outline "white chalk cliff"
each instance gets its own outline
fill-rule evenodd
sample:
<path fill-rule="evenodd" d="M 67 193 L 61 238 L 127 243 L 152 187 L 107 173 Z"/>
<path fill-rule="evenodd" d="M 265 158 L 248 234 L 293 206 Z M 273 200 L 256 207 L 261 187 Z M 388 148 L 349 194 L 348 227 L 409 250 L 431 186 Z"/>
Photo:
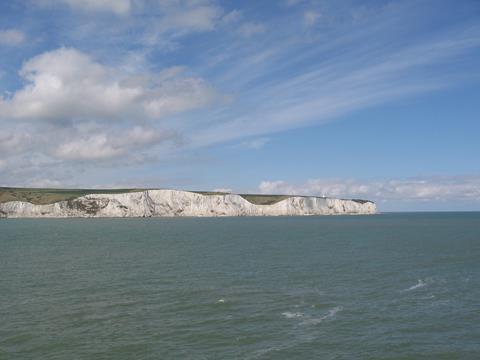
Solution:
<path fill-rule="evenodd" d="M 93 194 L 66 201 L 43 205 L 36 205 L 28 202 L 18 201 L 13 201 L 0 204 L 0 217 L 17 218 L 56 217 L 151 217 L 174 216 L 208 217 L 227 216 L 286 216 L 309 215 L 360 214 L 375 214 L 377 210 L 375 203 L 368 201 L 345 200 L 328 198 L 293 196 L 270 205 L 254 205 L 239 195 L 233 194 L 207 195 L 186 191 L 166 190 L 147 190 L 143 191 L 115 194 Z"/>

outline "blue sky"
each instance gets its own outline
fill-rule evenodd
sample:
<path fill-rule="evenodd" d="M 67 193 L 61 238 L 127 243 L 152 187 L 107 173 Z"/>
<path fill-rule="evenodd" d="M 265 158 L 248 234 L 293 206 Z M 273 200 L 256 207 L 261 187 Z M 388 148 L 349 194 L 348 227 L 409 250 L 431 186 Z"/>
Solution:
<path fill-rule="evenodd" d="M 304 0 L 248 1 L 182 0 L 28 0 L 0 3 L 0 186 L 88 187 L 158 187 L 245 192 L 306 194 L 373 199 L 381 210 L 480 210 L 480 3 L 476 1 L 326 1 Z"/>

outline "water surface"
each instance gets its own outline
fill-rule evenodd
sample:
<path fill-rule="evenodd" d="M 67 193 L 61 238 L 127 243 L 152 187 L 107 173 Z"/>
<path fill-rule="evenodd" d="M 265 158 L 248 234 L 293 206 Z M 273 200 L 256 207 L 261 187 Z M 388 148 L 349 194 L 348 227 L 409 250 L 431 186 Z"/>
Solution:
<path fill-rule="evenodd" d="M 480 353 L 480 213 L 425 213 L 366 216 L 251 218 L 95 219 L 26 219 L 0 220 L 0 359 L 371 359 L 479 359 Z"/>

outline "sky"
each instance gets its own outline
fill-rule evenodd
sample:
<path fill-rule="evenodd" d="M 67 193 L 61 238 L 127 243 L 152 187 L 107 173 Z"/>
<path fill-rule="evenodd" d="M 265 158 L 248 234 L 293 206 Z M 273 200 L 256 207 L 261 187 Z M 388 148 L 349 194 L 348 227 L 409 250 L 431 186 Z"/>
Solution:
<path fill-rule="evenodd" d="M 476 0 L 361 1 L 279 0 L 275 1 L 157 0 L 14 0 L 0 2 L 0 186 L 91 188 L 144 187 L 228 191 L 239 193 L 290 194 L 369 199 L 377 202 L 380 211 L 480 210 L 480 2 Z"/>

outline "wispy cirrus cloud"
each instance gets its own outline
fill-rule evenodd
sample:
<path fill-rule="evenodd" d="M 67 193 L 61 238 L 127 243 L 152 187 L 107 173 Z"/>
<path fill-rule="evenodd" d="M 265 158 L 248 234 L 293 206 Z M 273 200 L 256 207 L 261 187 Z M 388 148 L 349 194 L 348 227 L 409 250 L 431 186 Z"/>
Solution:
<path fill-rule="evenodd" d="M 69 7 L 74 10 L 78 10 L 88 12 L 109 12 L 118 15 L 125 15 L 129 14 L 132 8 L 133 0 L 35 0 L 35 4 L 39 6 L 52 6 L 65 5 Z"/>
<path fill-rule="evenodd" d="M 25 35 L 22 31 L 15 29 L 0 29 L 0 45 L 15 46 L 22 44 L 26 40 L 26 36 Z"/>
<path fill-rule="evenodd" d="M 147 46 L 159 45 L 176 48 L 178 39 L 192 33 L 206 33 L 214 31 L 222 20 L 224 15 L 233 21 L 236 15 L 232 13 L 225 15 L 223 9 L 215 1 L 207 0 L 190 1 L 186 0 L 178 1 L 161 1 L 153 8 L 158 14 L 156 18 L 151 21 L 147 21 L 143 26 L 144 30 L 140 40 Z"/>
<path fill-rule="evenodd" d="M 242 93 L 242 89 L 254 86 L 242 99 L 239 95 L 237 100 L 245 110 L 227 120 L 221 119 L 210 128 L 195 134 L 195 140 L 201 145 L 219 141 L 230 141 L 241 137 L 260 136 L 305 126 L 324 123 L 354 111 L 389 102 L 402 97 L 442 90 L 456 85 L 455 70 L 445 73 L 428 70 L 441 66 L 480 48 L 480 28 L 474 26 L 452 30 L 435 37 L 400 47 L 386 48 L 373 48 L 366 50 L 354 46 L 345 53 L 328 57 L 315 66 L 299 71 L 295 64 L 304 62 L 310 57 L 319 57 L 324 52 L 331 52 L 332 48 L 300 51 L 292 55 L 290 46 L 269 49 L 262 48 L 261 52 L 252 54 L 231 70 L 227 79 L 239 78 L 235 83 L 235 91 Z M 246 64 L 255 60 L 256 65 L 250 73 L 246 71 Z M 274 75 L 279 72 L 289 72 L 288 76 L 283 76 L 280 80 Z M 348 41 L 358 41 L 357 34 Z M 268 54 L 264 59 L 258 54 Z M 291 54 L 288 60 L 284 60 L 287 54 Z M 370 52 L 377 53 L 377 56 L 371 56 Z M 248 108 L 255 109 L 249 114 Z M 289 44 L 295 48 L 299 44 Z M 464 80 L 459 78 L 458 83 Z"/>
<path fill-rule="evenodd" d="M 244 141 L 239 144 L 242 147 L 248 149 L 258 150 L 262 148 L 269 142 L 270 142 L 270 139 L 265 137 L 259 137 L 261 138 L 256 138 Z"/>
<path fill-rule="evenodd" d="M 240 34 L 247 38 L 257 34 L 261 34 L 265 32 L 267 27 L 263 24 L 251 22 L 248 22 L 241 25 L 238 30 Z"/>
<path fill-rule="evenodd" d="M 307 26 L 312 26 L 316 23 L 320 16 L 320 13 L 316 11 L 312 10 L 308 10 L 304 12 L 304 21 Z"/>

